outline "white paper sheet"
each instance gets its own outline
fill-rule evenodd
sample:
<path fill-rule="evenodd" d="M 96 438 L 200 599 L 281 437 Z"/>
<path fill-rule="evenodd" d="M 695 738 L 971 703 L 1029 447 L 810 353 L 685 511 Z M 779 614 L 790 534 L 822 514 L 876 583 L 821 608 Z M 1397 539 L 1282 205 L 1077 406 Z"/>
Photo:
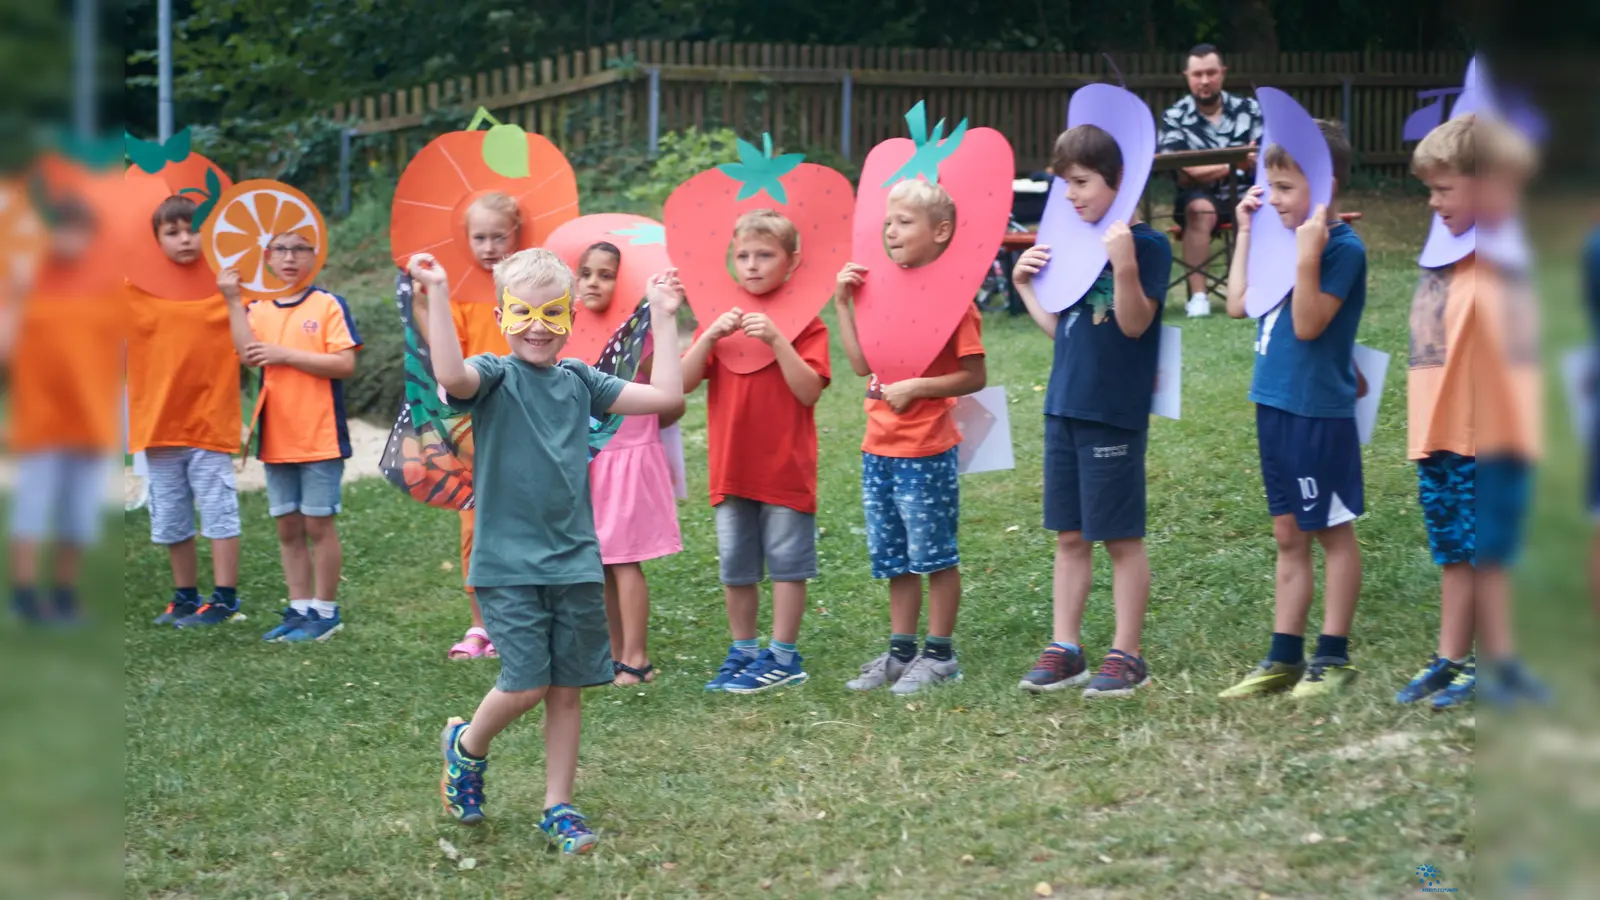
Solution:
<path fill-rule="evenodd" d="M 1004 386 L 993 386 L 959 399 L 952 409 L 952 416 L 963 438 L 958 450 L 958 474 L 964 474 L 1013 469 L 1015 465 L 1006 394 Z"/>
<path fill-rule="evenodd" d="M 1182 331 L 1176 327 L 1162 325 L 1162 330 L 1156 381 L 1153 397 L 1152 414 L 1176 420 L 1181 418 L 1182 346 Z"/>
<path fill-rule="evenodd" d="M 1358 344 L 1354 344 L 1353 359 L 1358 375 L 1358 395 L 1356 403 L 1356 420 L 1360 442 L 1364 445 L 1371 443 L 1374 432 L 1391 355 Z"/>
<path fill-rule="evenodd" d="M 1593 437 L 1595 424 L 1594 417 L 1596 398 L 1595 394 L 1596 362 L 1593 350 L 1587 347 L 1578 347 L 1568 351 L 1562 358 L 1562 373 L 1569 405 L 1570 419 L 1577 436 L 1584 448 L 1590 447 Z"/>
<path fill-rule="evenodd" d="M 685 459 L 681 432 L 678 426 L 675 424 L 660 430 L 660 436 L 665 452 L 672 478 L 675 497 L 680 500 L 688 499 Z"/>

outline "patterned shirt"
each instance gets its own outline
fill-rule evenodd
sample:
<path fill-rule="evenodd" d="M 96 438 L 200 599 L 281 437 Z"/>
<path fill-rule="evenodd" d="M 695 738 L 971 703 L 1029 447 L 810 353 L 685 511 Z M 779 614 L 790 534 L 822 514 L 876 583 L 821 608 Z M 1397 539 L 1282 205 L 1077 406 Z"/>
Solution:
<path fill-rule="evenodd" d="M 1221 115 L 1215 125 L 1200 112 L 1192 94 L 1184 96 L 1165 111 L 1162 118 L 1158 149 L 1162 153 L 1235 147 L 1259 143 L 1262 133 L 1262 114 L 1255 98 L 1239 96 L 1223 91 L 1221 95 Z M 1238 170 L 1237 174 L 1241 184 L 1249 184 L 1253 179 L 1253 171 Z M 1211 191 L 1220 195 L 1226 191 L 1227 179 L 1209 185 Z"/>

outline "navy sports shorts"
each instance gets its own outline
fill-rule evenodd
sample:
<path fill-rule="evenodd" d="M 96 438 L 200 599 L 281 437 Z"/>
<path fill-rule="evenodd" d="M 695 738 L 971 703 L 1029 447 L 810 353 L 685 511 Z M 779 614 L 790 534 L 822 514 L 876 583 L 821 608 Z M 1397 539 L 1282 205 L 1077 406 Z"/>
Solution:
<path fill-rule="evenodd" d="M 1044 528 L 1059 532 L 1081 532 L 1086 541 L 1104 541 L 1144 537 L 1146 528 L 1146 459 L 1147 432 L 1128 430 L 1088 420 L 1046 415 L 1044 450 Z"/>
<path fill-rule="evenodd" d="M 1257 421 L 1260 462 L 1269 512 L 1273 517 L 1292 514 L 1302 532 L 1320 531 L 1350 522 L 1364 513 L 1364 491 L 1359 436 L 1354 419 L 1304 417 L 1269 406 L 1257 404 Z"/>

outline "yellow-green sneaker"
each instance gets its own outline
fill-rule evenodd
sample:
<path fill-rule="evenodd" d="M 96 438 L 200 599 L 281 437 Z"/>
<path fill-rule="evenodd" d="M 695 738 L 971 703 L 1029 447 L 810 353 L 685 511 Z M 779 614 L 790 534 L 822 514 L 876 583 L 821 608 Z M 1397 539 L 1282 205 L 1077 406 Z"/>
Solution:
<path fill-rule="evenodd" d="M 1263 660 L 1254 671 L 1240 682 L 1219 694 L 1219 699 L 1231 699 L 1277 693 L 1291 689 L 1300 681 L 1306 670 L 1306 663 L 1290 664 L 1268 660 Z"/>
<path fill-rule="evenodd" d="M 1349 658 L 1333 657 L 1314 657 L 1309 662 L 1305 676 L 1293 689 L 1292 696 L 1298 699 L 1304 699 L 1323 696 L 1342 692 L 1358 678 L 1358 671 L 1350 663 Z"/>

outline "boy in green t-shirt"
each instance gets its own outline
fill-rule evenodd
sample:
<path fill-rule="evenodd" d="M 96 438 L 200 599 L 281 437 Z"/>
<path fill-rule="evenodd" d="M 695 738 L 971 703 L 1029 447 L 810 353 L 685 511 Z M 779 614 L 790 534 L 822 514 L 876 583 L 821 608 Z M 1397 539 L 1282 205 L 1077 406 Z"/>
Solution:
<path fill-rule="evenodd" d="M 410 259 L 410 275 L 427 291 L 433 374 L 453 405 L 472 411 L 476 532 L 469 577 L 503 668 L 497 682 L 468 723 L 451 717 L 441 737 L 445 768 L 440 788 L 444 809 L 465 825 L 483 820 L 483 777 L 491 740 L 520 716 L 544 702 L 547 785 L 542 830 L 567 853 L 583 853 L 593 846 L 597 838 L 570 804 L 580 742 L 581 688 L 612 683 L 613 673 L 604 600 L 604 578 L 588 485 L 590 416 L 681 414 L 685 403 L 677 354 L 658 354 L 649 385 L 626 382 L 575 359 L 558 359 L 573 327 L 572 273 L 554 253 L 529 248 L 504 259 L 494 268 L 498 321 L 513 351 L 505 357 L 482 353 L 464 361 L 448 303 L 449 278 L 432 255 L 419 254 Z M 651 326 L 658 346 L 677 346 L 676 313 L 684 294 L 674 269 L 650 278 Z"/>

